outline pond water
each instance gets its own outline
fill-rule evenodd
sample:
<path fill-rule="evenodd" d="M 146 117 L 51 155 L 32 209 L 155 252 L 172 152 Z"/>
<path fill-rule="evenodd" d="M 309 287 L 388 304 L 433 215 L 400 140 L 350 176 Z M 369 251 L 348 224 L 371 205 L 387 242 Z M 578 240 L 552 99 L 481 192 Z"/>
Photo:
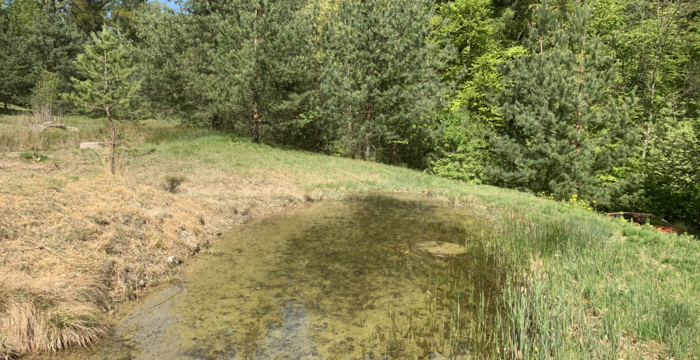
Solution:
<path fill-rule="evenodd" d="M 204 256 L 190 262 L 182 279 L 143 300 L 118 324 L 112 337 L 86 350 L 75 350 L 57 355 L 75 359 L 394 359 L 464 358 L 482 352 L 474 338 L 482 317 L 487 316 L 498 290 L 499 277 L 478 243 L 470 239 L 483 221 L 453 206 L 420 198 L 404 198 L 385 196 L 367 196 L 350 200 L 321 202 L 296 211 L 278 214 L 228 233 L 216 242 L 216 255 Z M 456 244 L 467 248 L 456 255 L 434 255 L 421 249 L 420 244 L 428 241 Z"/>

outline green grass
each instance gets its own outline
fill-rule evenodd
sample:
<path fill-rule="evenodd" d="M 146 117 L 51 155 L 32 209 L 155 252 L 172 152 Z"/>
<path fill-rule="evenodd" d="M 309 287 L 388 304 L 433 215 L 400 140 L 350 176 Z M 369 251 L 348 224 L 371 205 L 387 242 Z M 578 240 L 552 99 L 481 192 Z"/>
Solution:
<path fill-rule="evenodd" d="M 215 167 L 225 172 L 275 174 L 300 180 L 306 191 L 317 191 L 331 198 L 341 198 L 347 194 L 372 191 L 421 193 L 468 205 L 492 219 L 492 234 L 477 235 L 487 245 L 491 255 L 510 275 L 499 306 L 500 311 L 491 320 L 490 326 L 499 328 L 499 332 L 484 341 L 490 345 L 496 357 L 521 356 L 525 358 L 668 358 L 700 358 L 700 244 L 691 237 L 663 234 L 650 227 L 639 227 L 609 219 L 602 215 L 531 195 L 487 186 L 473 186 L 397 167 L 294 151 L 283 151 L 227 135 L 226 134 L 195 135 L 159 140 L 158 156 L 148 160 L 152 165 L 176 161 L 181 164 L 181 172 L 190 178 L 206 167 Z"/>
<path fill-rule="evenodd" d="M 398 167 L 296 151 L 281 150 L 264 144 L 254 144 L 246 139 L 209 130 L 188 129 L 153 123 L 143 125 L 133 138 L 143 156 L 125 156 L 122 172 L 137 182 L 162 188 L 165 177 L 169 175 L 186 177 L 185 184 L 198 200 L 220 201 L 237 196 L 281 196 L 301 192 L 311 194 L 317 199 L 339 199 L 362 192 L 416 193 L 467 206 L 487 219 L 491 232 L 466 235 L 483 243 L 489 254 L 508 275 L 495 313 L 453 333 L 455 346 L 476 341 L 489 349 L 490 357 L 536 359 L 700 358 L 700 243 L 690 237 L 663 234 L 649 227 L 639 227 L 606 218 L 603 214 L 587 211 L 528 194 L 486 186 L 469 185 Z M 63 163 L 76 160 L 68 151 L 43 153 Z M 97 166 L 88 164 L 71 174 L 85 179 Z M 244 188 L 265 188 L 247 195 L 228 189 L 237 184 Z"/>

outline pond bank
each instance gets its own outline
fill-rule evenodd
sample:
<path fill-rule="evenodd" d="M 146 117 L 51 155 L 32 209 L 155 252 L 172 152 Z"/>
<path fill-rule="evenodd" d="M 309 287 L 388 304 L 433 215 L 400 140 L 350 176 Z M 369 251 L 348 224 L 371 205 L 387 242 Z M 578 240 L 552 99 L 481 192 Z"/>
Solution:
<path fill-rule="evenodd" d="M 139 359 L 156 358 L 279 359 L 284 358 L 329 359 L 395 358 L 425 359 L 442 354 L 456 358 L 471 357 L 479 352 L 460 330 L 476 322 L 481 298 L 494 305 L 503 278 L 488 260 L 479 244 L 468 239 L 466 234 L 482 230 L 483 221 L 463 209 L 423 198 L 368 195 L 340 201 L 328 201 L 297 211 L 275 215 L 239 228 L 217 241 L 217 254 L 194 260 L 186 268 L 183 280 L 148 297 L 119 323 L 114 338 L 88 351 L 78 351 L 42 358 L 69 359 Z M 465 248 L 467 252 L 451 256 L 433 255 L 419 248 L 427 240 Z M 454 307 L 461 307 L 462 314 L 453 314 Z M 456 294 L 450 283 L 460 283 Z"/>
<path fill-rule="evenodd" d="M 130 269 L 116 275 L 138 281 L 144 269 L 132 264 L 163 264 L 149 259 L 167 259 L 166 252 L 179 248 L 187 255 L 187 247 L 177 232 L 183 231 L 171 217 L 143 217 L 155 229 L 168 227 L 176 243 L 156 232 L 132 233 L 120 232 L 129 212 L 119 212 L 137 203 L 179 207 L 186 218 L 185 231 L 190 233 L 204 225 L 217 225 L 222 232 L 252 216 L 297 206 L 308 198 L 339 200 L 358 193 L 417 194 L 463 206 L 486 218 L 496 231 L 488 234 L 472 234 L 485 244 L 485 252 L 517 275 L 507 279 L 501 299 L 502 311 L 495 316 L 498 326 L 481 340 L 492 352 L 486 357 L 561 358 L 643 358 L 700 358 L 700 243 L 685 236 L 672 236 L 608 220 L 601 215 L 515 191 L 461 183 L 394 166 L 271 148 L 225 134 L 176 127 L 167 134 L 160 132 L 130 150 L 137 155 L 123 158 L 118 177 L 106 177 L 98 155 L 69 150 L 42 153 L 49 159 L 33 162 L 0 156 L 0 273 L 22 276 L 0 284 L 0 322 L 34 330 L 35 323 L 9 321 L 11 313 L 32 314 L 12 304 L 30 304 L 44 319 L 45 333 L 31 331 L 34 340 L 58 345 L 56 334 L 86 328 L 97 336 L 109 320 L 103 300 L 113 301 L 129 293 L 125 283 L 103 281 L 97 265 L 104 260 L 116 260 Z M 175 194 L 166 192 L 162 186 L 166 175 L 182 175 L 187 179 Z M 19 351 L 8 337 L 15 333 L 0 330 L 0 355 Z M 166 282 L 178 273 L 166 272 L 150 279 Z M 116 217 L 107 222 L 93 214 L 110 214 L 114 207 Z M 200 210 L 213 215 L 202 223 L 196 215 Z M 83 189 L 91 189 L 94 199 L 83 195 Z M 199 252 L 215 252 L 215 248 L 203 247 Z M 122 247 L 107 247 L 111 241 Z M 135 197 L 129 189 L 140 189 Z M 163 269 L 178 269 L 166 264 Z M 139 286 L 131 296 L 142 291 Z M 71 223 L 73 214 L 79 221 Z"/>

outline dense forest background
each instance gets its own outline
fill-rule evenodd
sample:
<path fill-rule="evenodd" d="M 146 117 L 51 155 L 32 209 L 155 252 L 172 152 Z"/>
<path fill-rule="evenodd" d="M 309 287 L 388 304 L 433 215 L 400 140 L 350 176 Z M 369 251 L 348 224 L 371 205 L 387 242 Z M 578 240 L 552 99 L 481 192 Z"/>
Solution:
<path fill-rule="evenodd" d="M 97 101 L 89 87 L 106 79 L 129 91 L 100 90 L 119 105 L 109 115 L 121 121 L 151 118 L 238 133 L 272 145 L 404 166 L 463 181 L 518 189 L 561 200 L 575 199 L 603 211 L 647 211 L 690 226 L 700 226 L 700 2 L 693 0 L 599 0 L 595 2 L 522 0 L 464 0 L 431 2 L 426 0 L 193 0 L 167 5 L 159 2 L 119 0 L 1 0 L 0 5 L 0 102 L 47 113 L 81 113 L 99 118 L 105 113 L 78 104 L 80 99 Z"/>

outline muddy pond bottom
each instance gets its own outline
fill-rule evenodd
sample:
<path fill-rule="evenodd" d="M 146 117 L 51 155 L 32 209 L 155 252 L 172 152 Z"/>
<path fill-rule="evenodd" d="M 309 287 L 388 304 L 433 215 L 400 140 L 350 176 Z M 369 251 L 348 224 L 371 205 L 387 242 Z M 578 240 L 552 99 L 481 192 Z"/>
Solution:
<path fill-rule="evenodd" d="M 459 358 L 472 356 L 481 350 L 470 338 L 478 318 L 484 316 L 484 300 L 495 295 L 498 277 L 480 247 L 469 235 L 477 229 L 481 220 L 451 205 L 418 198 L 367 196 L 339 202 L 322 202 L 297 211 L 276 215 L 233 231 L 217 241 L 214 256 L 204 256 L 189 264 L 182 281 L 143 300 L 116 328 L 113 336 L 90 349 L 72 352 L 71 358 L 96 359 L 404 359 Z M 416 245 L 430 241 L 466 247 L 456 255 L 443 255 L 426 252 Z"/>

